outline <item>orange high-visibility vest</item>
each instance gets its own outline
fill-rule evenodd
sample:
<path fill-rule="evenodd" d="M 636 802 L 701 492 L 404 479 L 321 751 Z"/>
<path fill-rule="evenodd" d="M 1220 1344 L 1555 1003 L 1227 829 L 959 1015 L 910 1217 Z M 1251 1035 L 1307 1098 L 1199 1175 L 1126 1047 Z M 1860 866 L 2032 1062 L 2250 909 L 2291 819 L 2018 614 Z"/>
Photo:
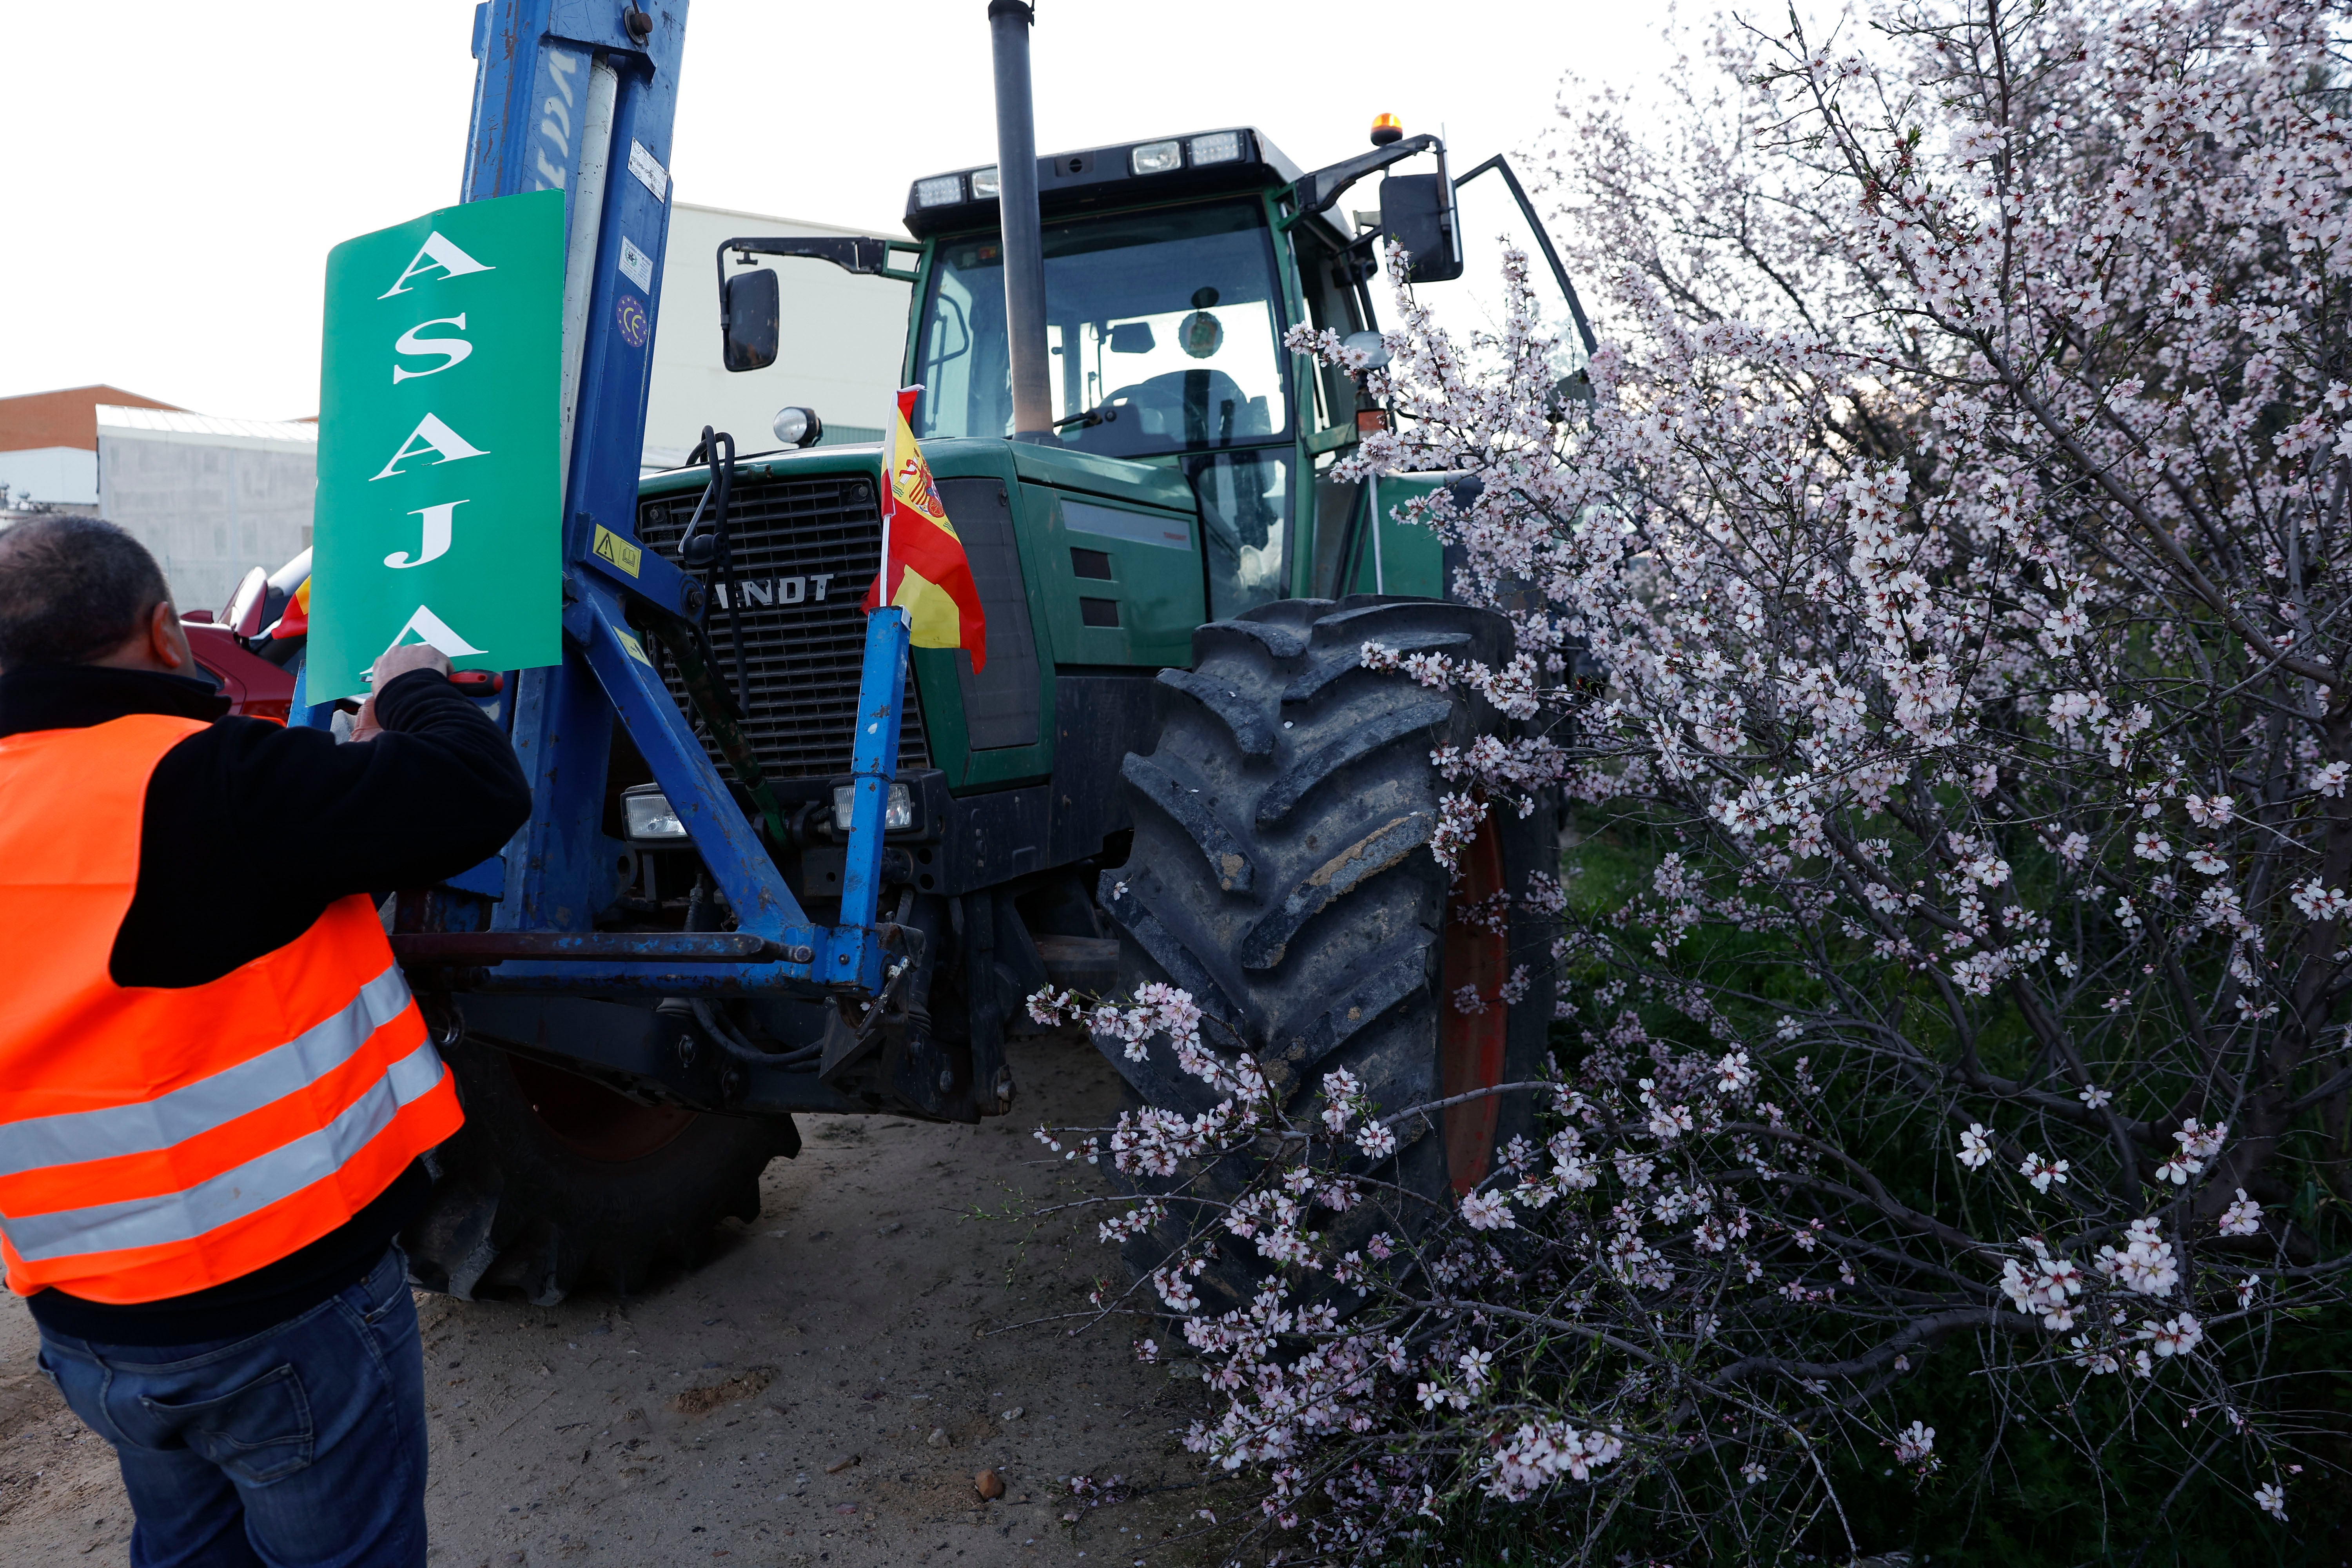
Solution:
<path fill-rule="evenodd" d="M 32 732 L 0 739 L 0 1247 L 9 1289 L 22 1295 L 50 1286 L 97 1302 L 136 1303 L 177 1296 L 235 1279 L 283 1258 L 348 1220 L 463 1121 L 454 1089 L 367 898 L 340 899 L 296 940 L 206 984 L 173 989 L 117 986 L 108 973 L 113 943 L 135 892 L 146 786 L 159 759 L 204 723 L 162 715 L 133 715 L 89 728 Z"/>

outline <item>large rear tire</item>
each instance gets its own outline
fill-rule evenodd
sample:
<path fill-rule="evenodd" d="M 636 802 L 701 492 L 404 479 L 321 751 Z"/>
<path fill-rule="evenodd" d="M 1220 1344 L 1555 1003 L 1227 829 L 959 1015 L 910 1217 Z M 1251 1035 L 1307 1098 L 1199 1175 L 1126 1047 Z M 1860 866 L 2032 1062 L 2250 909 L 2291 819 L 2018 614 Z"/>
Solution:
<path fill-rule="evenodd" d="M 1364 642 L 1502 665 L 1511 656 L 1508 622 L 1490 612 L 1438 601 L 1357 596 L 1339 601 L 1281 601 L 1195 632 L 1195 669 L 1162 673 L 1160 734 L 1152 752 L 1128 756 L 1122 780 L 1136 837 L 1128 865 L 1101 878 L 1099 900 L 1120 929 L 1121 991 L 1158 980 L 1187 989 L 1209 1016 L 1204 1044 L 1255 1053 L 1293 1117 L 1314 1115 L 1324 1074 L 1345 1068 L 1385 1111 L 1541 1074 L 1553 996 L 1546 926 L 1523 913 L 1528 874 L 1549 867 L 1549 819 L 1498 801 L 1449 877 L 1427 847 L 1447 785 L 1430 758 L 1433 749 L 1508 729 L 1489 705 L 1360 664 Z M 1498 1146 L 1532 1125 L 1529 1095 L 1486 1097 L 1397 1128 L 1400 1148 L 1377 1172 L 1418 1201 L 1367 1207 L 1328 1230 L 1416 1226 L 1487 1177 Z M 1109 1042 L 1104 1051 L 1143 1100 L 1195 1113 L 1215 1098 L 1158 1047 L 1140 1064 Z M 1264 1267 L 1231 1249 L 1199 1284 L 1220 1305 L 1244 1300 Z M 1147 1269 L 1213 1216 L 1199 1210 L 1130 1245 L 1129 1264 Z M 1214 1200 L 1234 1194 L 1247 1173 L 1231 1163 L 1201 1175 L 1192 1190 Z"/>
<path fill-rule="evenodd" d="M 579 1285 L 601 1282 L 624 1296 L 639 1290 L 665 1262 L 690 1267 L 700 1260 L 715 1226 L 727 1216 L 753 1221 L 760 1215 L 759 1177 L 772 1158 L 798 1152 L 798 1135 L 788 1118 L 750 1119 L 640 1104 L 583 1078 L 468 1038 L 446 1052 L 465 1109 L 465 1126 L 434 1153 L 439 1173 L 428 1208 L 401 1236 L 416 1284 L 468 1300 L 479 1295 L 520 1295 L 538 1305 L 553 1305 Z"/>

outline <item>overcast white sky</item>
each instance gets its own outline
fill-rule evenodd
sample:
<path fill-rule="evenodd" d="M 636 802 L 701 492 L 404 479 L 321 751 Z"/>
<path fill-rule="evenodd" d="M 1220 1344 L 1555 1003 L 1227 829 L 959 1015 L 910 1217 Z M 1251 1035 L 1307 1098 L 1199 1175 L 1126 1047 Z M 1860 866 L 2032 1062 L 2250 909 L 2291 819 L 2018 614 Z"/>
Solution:
<path fill-rule="evenodd" d="M 12 142 L 0 180 L 0 395 L 100 382 L 212 414 L 285 419 L 316 412 L 321 272 L 332 244 L 456 201 L 473 78 L 470 0 L 113 1 L 9 7 L 5 110 Z M 1412 132 L 1444 130 L 1458 167 L 1530 142 L 1550 120 L 1562 71 L 1637 88 L 1670 66 L 1655 30 L 1664 8 L 1618 0 L 1266 0 L 1237 6 L 1126 0 L 1041 0 L 1033 48 L 1042 152 L 1239 122 L 1257 124 L 1305 168 L 1360 151 L 1373 113 L 1395 111 Z M 985 0 L 919 0 L 846 5 L 807 0 L 693 0 L 671 168 L 678 200 L 898 233 L 907 184 L 917 174 L 994 160 Z"/>

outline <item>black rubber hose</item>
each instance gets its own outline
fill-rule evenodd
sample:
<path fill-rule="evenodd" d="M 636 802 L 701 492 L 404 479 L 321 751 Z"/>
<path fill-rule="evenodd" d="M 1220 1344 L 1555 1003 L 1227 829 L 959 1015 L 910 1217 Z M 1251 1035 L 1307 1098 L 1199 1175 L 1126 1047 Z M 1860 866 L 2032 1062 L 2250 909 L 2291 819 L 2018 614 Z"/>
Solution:
<path fill-rule="evenodd" d="M 681 563 L 691 568 L 696 565 L 697 543 L 708 511 L 710 543 L 703 605 L 693 625 L 711 662 L 717 662 L 707 635 L 712 602 L 723 599 L 727 606 L 735 671 L 735 700 L 738 718 L 748 718 L 750 708 L 747 656 L 741 626 L 740 603 L 732 569 L 730 506 L 736 447 L 731 435 L 706 426 L 694 455 L 707 463 L 711 476 L 678 546 Z"/>
<path fill-rule="evenodd" d="M 765 1052 L 740 1032 L 717 1005 L 705 998 L 688 998 L 688 1004 L 698 1025 L 722 1053 L 740 1066 L 764 1068 L 796 1068 L 815 1060 L 822 1055 L 822 1043 L 785 1052 Z M 690 931 L 716 930 L 714 889 L 707 872 L 698 876 L 688 899 L 685 929 Z"/>
<path fill-rule="evenodd" d="M 738 590 L 732 566 L 730 505 L 736 446 L 730 434 L 720 432 L 712 436 L 709 458 L 716 489 L 713 525 L 715 549 L 714 564 L 716 580 L 725 584 L 735 673 L 739 713 L 748 720 L 751 710 L 746 646 L 741 621 L 741 595 Z M 722 460 L 718 448 L 723 444 L 725 455 Z"/>

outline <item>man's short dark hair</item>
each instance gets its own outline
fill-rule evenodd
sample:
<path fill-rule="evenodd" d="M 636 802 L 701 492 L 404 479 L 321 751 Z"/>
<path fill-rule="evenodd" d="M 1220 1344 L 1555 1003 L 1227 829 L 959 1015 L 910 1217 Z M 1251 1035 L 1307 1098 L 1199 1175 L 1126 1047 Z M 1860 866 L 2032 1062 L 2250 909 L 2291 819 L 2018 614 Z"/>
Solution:
<path fill-rule="evenodd" d="M 141 629 L 157 605 L 169 597 L 169 587 L 153 557 L 139 541 L 115 524 L 84 515 L 54 515 L 29 519 L 0 531 L 0 672 L 35 666 L 81 664 L 115 649 Z"/>

